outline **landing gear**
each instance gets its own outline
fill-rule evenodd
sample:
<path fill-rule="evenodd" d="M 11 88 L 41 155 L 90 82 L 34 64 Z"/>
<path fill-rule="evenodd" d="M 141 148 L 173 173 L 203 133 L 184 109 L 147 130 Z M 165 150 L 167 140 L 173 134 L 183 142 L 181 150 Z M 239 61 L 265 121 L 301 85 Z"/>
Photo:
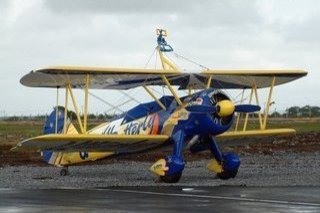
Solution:
<path fill-rule="evenodd" d="M 69 175 L 68 167 L 63 167 L 60 171 L 60 176 L 65 176 Z"/>
<path fill-rule="evenodd" d="M 181 178 L 183 169 L 184 169 L 185 163 L 182 157 L 182 152 L 185 136 L 184 132 L 180 130 L 176 132 L 173 136 L 174 147 L 173 151 L 173 155 L 169 155 L 164 158 L 166 159 L 161 159 L 159 160 L 151 166 L 150 170 L 160 177 L 160 180 L 166 183 L 177 183 L 180 179 Z"/>
<path fill-rule="evenodd" d="M 163 175 L 160 175 L 160 180 L 161 180 L 166 183 L 176 183 L 180 180 L 185 164 L 184 160 L 180 157 L 178 157 L 175 155 L 169 156 L 171 155 L 167 156 L 166 156 L 165 160 L 167 169 L 168 170 L 164 172 Z"/>
<path fill-rule="evenodd" d="M 240 165 L 240 160 L 238 156 L 236 154 L 232 153 L 224 153 L 222 157 L 222 161 L 221 163 L 222 167 L 222 171 L 221 172 L 217 172 L 217 177 L 223 180 L 226 180 L 231 178 L 235 178 L 238 172 L 238 169 Z"/>
<path fill-rule="evenodd" d="M 178 172 L 171 175 L 160 176 L 160 180 L 166 183 L 175 183 L 179 182 L 180 179 L 182 175 L 182 171 L 180 172 Z"/>
<path fill-rule="evenodd" d="M 236 154 L 232 153 L 222 153 L 214 139 L 211 137 L 209 137 L 205 139 L 208 140 L 210 148 L 211 153 L 213 154 L 214 158 L 208 165 L 207 169 L 214 171 L 219 179 L 226 180 L 231 178 L 235 178 L 238 172 L 238 169 L 240 165 L 240 160 L 238 156 Z"/>
<path fill-rule="evenodd" d="M 236 170 L 228 171 L 224 171 L 220 173 L 217 173 L 217 177 L 220 179 L 225 180 L 232 178 L 235 178 L 237 174 L 238 170 L 237 168 Z"/>

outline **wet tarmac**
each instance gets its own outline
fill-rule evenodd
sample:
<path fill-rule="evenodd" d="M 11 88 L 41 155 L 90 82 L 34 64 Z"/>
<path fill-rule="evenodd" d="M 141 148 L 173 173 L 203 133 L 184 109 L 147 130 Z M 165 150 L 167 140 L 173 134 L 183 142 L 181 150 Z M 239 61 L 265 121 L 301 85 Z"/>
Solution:
<path fill-rule="evenodd" d="M 166 187 L 118 187 L 87 189 L 73 189 L 69 188 L 51 189 L 0 189 L 0 212 L 107 212 L 208 212 L 320 212 L 320 187 L 253 187 L 231 186 L 205 187 Z"/>

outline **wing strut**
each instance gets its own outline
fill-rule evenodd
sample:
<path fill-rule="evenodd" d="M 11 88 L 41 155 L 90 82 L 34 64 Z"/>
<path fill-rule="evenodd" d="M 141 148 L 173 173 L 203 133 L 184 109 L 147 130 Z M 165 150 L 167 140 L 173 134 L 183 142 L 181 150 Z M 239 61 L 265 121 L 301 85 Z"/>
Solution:
<path fill-rule="evenodd" d="M 243 131 L 246 131 L 247 125 L 248 123 L 249 113 L 246 113 L 244 124 L 243 129 Z M 253 89 L 252 87 L 250 95 L 249 104 L 251 104 L 253 96 Z"/>
<path fill-rule="evenodd" d="M 257 90 L 257 86 L 255 85 L 253 88 L 256 101 L 256 104 L 260 106 L 259 101 Z M 263 126 L 262 115 L 261 117 L 261 113 L 259 110 L 258 115 L 260 128 L 261 130 Z"/>
<path fill-rule="evenodd" d="M 237 131 L 238 129 L 240 118 L 241 113 L 238 113 L 237 116 L 236 125 L 235 126 L 235 130 L 233 131 Z M 245 89 L 243 89 L 241 96 L 240 104 L 244 103 L 243 102 L 244 95 Z"/>
<path fill-rule="evenodd" d="M 68 96 L 70 92 L 70 95 L 72 100 L 74 111 L 75 109 L 76 114 L 80 129 L 82 134 L 86 134 L 88 129 L 87 130 L 88 110 L 88 99 L 89 91 L 90 75 L 88 74 L 86 74 L 85 79 L 85 94 L 84 107 L 83 124 L 82 122 L 78 107 L 78 105 L 70 84 L 70 83 L 65 86 L 66 87 L 65 100 L 65 107 L 64 126 L 64 133 L 66 133 L 66 129 L 68 106 Z"/>
<path fill-rule="evenodd" d="M 67 86 L 68 90 L 70 93 L 70 94 L 73 104 L 74 109 L 76 113 L 78 122 L 81 130 L 81 133 L 84 133 L 84 130 L 81 119 L 78 108 L 76 100 L 72 91 L 72 89 L 69 83 Z"/>
<path fill-rule="evenodd" d="M 57 134 L 58 124 L 58 114 L 59 100 L 59 87 L 57 87 L 56 98 L 56 115 L 55 130 L 56 135 Z"/>
<path fill-rule="evenodd" d="M 261 130 L 265 130 L 267 125 L 268 115 L 271 103 L 271 101 L 274 85 L 275 87 L 276 77 L 274 76 L 271 81 L 271 83 L 268 97 L 267 102 L 265 108 L 264 115 L 263 119 L 260 110 L 258 113 L 259 125 Z M 258 96 L 257 87 L 256 85 L 253 85 L 251 89 L 250 97 L 249 100 L 249 104 L 251 104 L 253 97 L 254 96 L 255 96 L 256 104 L 259 105 L 259 100 Z M 244 133 L 247 129 L 247 127 L 249 115 L 247 112 L 246 114 L 243 127 L 243 128 Z M 236 124 L 235 131 L 237 131 L 238 127 L 239 120 L 239 116 L 238 116 Z M 243 100 L 243 96 L 242 94 L 241 101 L 242 102 Z"/>
<path fill-rule="evenodd" d="M 67 121 L 68 115 L 67 117 L 68 109 L 68 100 L 69 96 L 68 92 L 68 88 L 66 86 L 65 91 L 65 102 L 64 117 L 64 126 L 63 131 L 64 129 L 64 134 L 68 133 L 67 132 Z"/>
<path fill-rule="evenodd" d="M 161 74 L 161 77 L 163 81 L 167 86 L 170 91 L 174 97 L 176 101 L 179 105 L 182 105 L 182 103 L 179 97 L 176 92 L 175 92 L 173 87 L 172 87 L 170 83 L 164 74 Z"/>
<path fill-rule="evenodd" d="M 276 78 L 275 75 L 272 79 L 271 83 L 271 87 L 270 87 L 268 99 L 266 105 L 265 111 L 264 113 L 264 117 L 262 129 L 266 129 L 266 127 L 268 116 L 270 105 L 272 94 L 275 83 Z"/>
<path fill-rule="evenodd" d="M 143 85 L 143 87 L 147 92 L 158 104 L 163 110 L 166 110 L 166 108 L 159 100 L 154 94 L 147 86 Z"/>
<path fill-rule="evenodd" d="M 87 131 L 87 122 L 88 106 L 88 97 L 89 83 L 90 77 L 88 73 L 86 76 L 85 94 L 85 99 L 84 114 L 84 121 L 83 125 L 84 133 L 85 135 Z"/>
<path fill-rule="evenodd" d="M 209 89 L 211 87 L 212 75 L 209 75 L 208 79 L 207 80 L 206 89 Z"/>

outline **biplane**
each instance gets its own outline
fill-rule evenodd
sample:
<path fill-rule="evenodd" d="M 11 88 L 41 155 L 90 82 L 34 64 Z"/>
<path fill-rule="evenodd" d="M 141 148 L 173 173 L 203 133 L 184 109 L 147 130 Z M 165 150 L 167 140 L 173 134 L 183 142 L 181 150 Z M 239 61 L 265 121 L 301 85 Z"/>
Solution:
<path fill-rule="evenodd" d="M 23 140 L 16 145 L 15 150 L 36 150 L 42 153 L 45 161 L 50 164 L 61 167 L 60 175 L 68 175 L 68 165 L 89 161 L 94 161 L 105 157 L 151 150 L 165 146 L 172 146 L 172 153 L 155 162 L 150 168 L 163 181 L 169 183 L 178 182 L 186 165 L 183 156 L 184 149 L 190 149 L 193 154 L 206 150 L 211 150 L 212 158 L 207 167 L 221 179 L 234 178 L 237 174 L 240 164 L 240 158 L 234 153 L 221 151 L 215 138 L 229 138 L 294 134 L 296 130 L 287 128 L 277 129 L 267 129 L 268 115 L 274 87 L 278 85 L 287 83 L 307 75 L 305 70 L 227 70 L 207 69 L 197 72 L 182 72 L 165 54 L 169 52 L 173 52 L 173 48 L 166 42 L 167 32 L 161 29 L 157 29 L 157 49 L 163 69 L 100 68 L 96 67 L 57 66 L 34 70 L 22 77 L 21 84 L 30 87 L 57 88 L 57 106 L 48 117 L 43 130 L 43 135 Z M 89 90 L 129 90 L 141 86 L 154 101 L 149 102 L 138 105 L 112 120 L 103 123 L 88 130 L 88 112 Z M 224 90 L 235 89 L 251 92 L 248 103 L 234 103 Z M 270 88 L 265 107 L 263 113 L 259 104 L 258 89 L 262 88 Z M 74 91 L 78 89 L 85 90 L 83 115 L 80 114 Z M 255 113 L 257 117 L 259 128 L 253 130 L 247 129 L 249 113 Z M 150 87 L 165 87 L 170 91 L 170 95 L 165 95 L 159 99 Z M 70 98 L 77 118 L 77 123 L 72 123 L 68 115 Z M 63 108 L 59 108 L 58 98 L 60 89 L 65 89 L 65 100 Z M 244 115 L 244 124 L 240 129 L 239 118 L 240 114 Z M 186 96 L 180 96 L 177 90 L 186 90 Z"/>

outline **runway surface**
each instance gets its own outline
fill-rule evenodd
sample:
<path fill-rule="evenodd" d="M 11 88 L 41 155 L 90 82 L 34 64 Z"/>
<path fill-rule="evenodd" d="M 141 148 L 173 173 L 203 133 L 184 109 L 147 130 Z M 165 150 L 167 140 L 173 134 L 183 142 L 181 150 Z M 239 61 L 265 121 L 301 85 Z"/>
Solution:
<path fill-rule="evenodd" d="M 203 212 L 320 212 L 320 187 L 245 187 L 229 186 L 207 187 L 165 187 L 118 187 L 87 189 L 73 189 L 69 188 L 51 189 L 0 189 L 0 212 L 61 212 L 65 211 L 70 212 L 141 212 L 192 212 L 196 211 Z"/>
<path fill-rule="evenodd" d="M 279 153 L 271 155 L 253 154 L 241 156 L 242 162 L 237 178 L 226 180 L 217 179 L 214 174 L 206 169 L 208 159 L 187 162 L 181 181 L 175 184 L 160 183 L 158 178 L 149 171 L 150 162 L 141 162 L 120 160 L 100 165 L 90 164 L 92 165 L 72 166 L 70 170 L 70 176 L 60 177 L 58 168 L 47 166 L 8 166 L 0 167 L 0 212 L 147 212 L 278 212 L 320 212 L 320 157 L 319 153 Z"/>

